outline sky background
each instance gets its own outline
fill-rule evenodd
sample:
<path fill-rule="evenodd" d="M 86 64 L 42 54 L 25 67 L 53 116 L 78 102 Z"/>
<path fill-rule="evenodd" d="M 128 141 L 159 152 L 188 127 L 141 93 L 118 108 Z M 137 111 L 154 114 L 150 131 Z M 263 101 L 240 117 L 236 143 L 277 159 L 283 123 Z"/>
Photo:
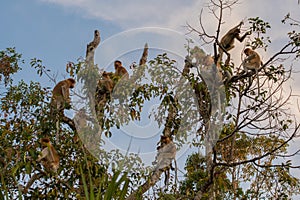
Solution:
<path fill-rule="evenodd" d="M 79 57 L 85 57 L 86 45 L 92 40 L 94 29 L 100 30 L 101 36 L 101 43 L 96 51 L 95 60 L 99 67 L 112 70 L 112 62 L 120 57 L 127 68 L 134 61 L 138 61 L 144 44 L 148 42 L 150 49 L 150 56 L 154 57 L 157 49 L 168 51 L 174 56 L 183 58 L 187 53 L 184 47 L 185 37 L 191 37 L 198 43 L 197 35 L 185 35 L 188 31 L 185 26 L 187 22 L 197 29 L 199 28 L 199 16 L 201 9 L 204 9 L 203 18 L 203 23 L 208 33 L 215 34 L 217 22 L 205 7 L 207 1 L 201 0 L 191 0 L 187 1 L 179 0 L 150 0 L 146 1 L 136 0 L 129 0 L 125 1 L 117 0 L 108 1 L 100 0 L 14 0 L 6 1 L 2 0 L 0 9 L 1 29 L 0 49 L 2 50 L 8 47 L 16 47 L 17 52 L 22 54 L 26 63 L 22 65 L 23 71 L 15 76 L 16 80 L 24 79 L 28 81 L 41 81 L 44 86 L 54 87 L 54 83 L 46 79 L 40 79 L 29 66 L 30 58 L 40 58 L 46 66 L 58 75 L 57 80 L 64 79 L 67 75 L 65 71 L 65 66 L 68 61 L 76 62 Z M 224 13 L 224 23 L 222 27 L 221 35 L 241 21 L 251 17 L 259 17 L 271 24 L 271 29 L 268 33 L 272 40 L 267 52 L 259 51 L 264 61 L 287 42 L 287 32 L 292 28 L 280 22 L 288 12 L 293 18 L 300 19 L 300 6 L 296 0 L 244 0 L 235 5 L 232 10 Z M 286 88 L 292 88 L 295 94 L 300 94 L 300 81 L 295 74 L 293 79 Z M 242 44 L 235 42 L 236 47 L 232 52 L 234 59 L 238 60 Z M 212 54 L 212 48 L 203 46 L 208 54 Z M 297 115 L 299 111 L 294 103 L 294 110 Z M 296 71 L 300 70 L 296 63 L 294 67 Z M 296 148 L 300 146 L 295 143 L 292 147 Z M 158 140 L 153 140 L 151 147 Z M 137 58 L 132 60 L 127 58 Z"/>
<path fill-rule="evenodd" d="M 162 1 L 156 0 L 149 1 L 129 0 L 125 2 L 120 0 L 110 1 L 90 0 L 11 0 L 9 1 L 2 1 L 0 9 L 1 23 L 1 37 L 0 48 L 15 47 L 19 53 L 22 53 L 25 60 L 36 57 L 42 60 L 45 65 L 59 74 L 58 79 L 62 79 L 65 74 L 65 66 L 68 61 L 74 61 L 81 56 L 85 56 L 86 44 L 91 41 L 95 29 L 100 30 L 102 39 L 101 46 L 105 41 L 123 33 L 135 29 L 153 28 L 147 33 L 152 33 L 158 28 L 185 34 L 188 32 L 184 26 L 188 23 L 199 29 L 199 16 L 200 12 L 205 6 L 208 1 L 200 0 L 181 1 L 177 0 L 166 0 Z M 221 34 L 223 34 L 231 27 L 239 23 L 241 20 L 258 16 L 266 21 L 270 22 L 272 29 L 269 33 L 273 41 L 268 51 L 270 55 L 277 50 L 286 40 L 286 34 L 289 28 L 287 25 L 284 25 L 280 22 L 287 13 L 291 13 L 291 16 L 299 19 L 300 11 L 300 7 L 295 0 L 284 1 L 280 0 L 269 0 L 263 1 L 257 0 L 249 1 L 243 0 L 229 12 L 225 12 L 224 17 L 224 23 Z M 203 22 L 207 30 L 210 34 L 214 34 L 217 26 L 217 21 L 204 9 Z M 128 41 L 142 48 L 145 42 L 148 42 L 150 47 L 154 45 L 147 41 L 149 37 L 144 35 L 143 40 Z M 169 42 L 165 42 L 165 38 L 161 38 L 156 36 L 156 40 L 161 46 L 164 42 L 171 47 L 175 45 L 180 46 L 182 42 Z M 110 53 L 118 51 L 118 49 L 128 45 L 126 39 L 116 45 L 113 45 L 114 49 Z M 203 47 L 211 54 L 211 47 Z M 261 52 L 263 59 L 267 57 L 267 53 Z M 106 68 L 107 63 L 102 66 L 97 62 L 100 68 Z M 196 39 L 197 41 L 197 35 L 188 35 Z M 158 31 L 158 34 L 163 35 L 162 31 Z M 28 70 L 26 65 L 23 70 Z M 104 48 L 98 48 L 99 51 Z M 236 42 L 236 46 L 240 45 Z"/>

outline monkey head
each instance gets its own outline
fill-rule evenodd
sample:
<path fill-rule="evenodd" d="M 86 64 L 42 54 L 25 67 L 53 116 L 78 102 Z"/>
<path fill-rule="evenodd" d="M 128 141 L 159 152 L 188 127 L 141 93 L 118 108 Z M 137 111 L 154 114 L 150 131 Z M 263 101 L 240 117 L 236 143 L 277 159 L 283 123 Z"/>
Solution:
<path fill-rule="evenodd" d="M 102 76 L 105 78 L 110 78 L 109 75 L 109 73 L 105 71 L 102 73 Z"/>
<path fill-rule="evenodd" d="M 43 147 L 47 147 L 47 146 L 50 142 L 49 138 L 41 138 L 40 141 Z"/>
<path fill-rule="evenodd" d="M 250 55 L 253 50 L 249 49 L 251 48 L 247 48 L 244 50 L 244 54 L 248 56 Z"/>
<path fill-rule="evenodd" d="M 234 32 L 235 35 L 237 36 L 241 33 L 240 28 L 237 28 Z"/>
<path fill-rule="evenodd" d="M 122 66 L 122 62 L 118 60 L 117 59 L 114 63 L 114 65 L 115 69 L 116 69 Z"/>
<path fill-rule="evenodd" d="M 170 137 L 168 136 L 166 136 L 162 135 L 161 138 L 161 143 L 163 144 L 167 144 L 171 142 L 172 141 Z"/>
<path fill-rule="evenodd" d="M 69 86 L 69 88 L 74 88 L 75 87 L 75 83 L 76 83 L 75 79 L 71 78 L 69 78 L 67 79 Z"/>

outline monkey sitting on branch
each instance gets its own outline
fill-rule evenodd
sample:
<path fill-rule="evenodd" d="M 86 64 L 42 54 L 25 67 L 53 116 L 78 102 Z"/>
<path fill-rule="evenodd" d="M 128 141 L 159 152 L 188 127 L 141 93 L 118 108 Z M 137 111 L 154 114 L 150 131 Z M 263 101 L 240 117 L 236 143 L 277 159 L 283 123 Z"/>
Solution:
<path fill-rule="evenodd" d="M 247 57 L 244 59 L 242 64 L 244 69 L 244 73 L 248 73 L 248 70 L 254 70 L 257 78 L 258 95 L 260 92 L 260 87 L 259 82 L 258 71 L 260 67 L 262 64 L 262 62 L 259 54 L 253 50 L 249 48 L 246 48 L 244 51 L 244 53 Z M 249 79 L 249 84 L 251 84 L 252 80 L 250 76 Z"/>
<path fill-rule="evenodd" d="M 50 104 L 50 116 L 55 117 L 64 115 L 63 113 L 64 109 L 70 109 L 71 107 L 71 103 L 70 94 L 69 90 L 75 87 L 75 83 L 76 83 L 75 79 L 71 78 L 68 78 L 68 79 L 61 81 L 55 86 L 52 92 L 52 96 Z"/>
<path fill-rule="evenodd" d="M 59 167 L 59 163 L 60 159 L 58 154 L 56 150 L 53 146 L 48 138 L 42 138 L 40 141 L 43 148 L 43 149 L 39 156 L 38 157 L 37 162 L 41 162 L 44 167 L 45 171 L 40 170 L 42 169 L 37 168 L 39 172 L 39 173 L 34 174 L 27 183 L 25 187 L 21 185 L 19 185 L 19 190 L 22 191 L 23 194 L 26 194 L 32 185 L 35 181 L 36 180 L 47 174 L 49 172 L 57 173 L 57 171 Z"/>
<path fill-rule="evenodd" d="M 52 172 L 56 173 L 58 168 L 59 168 L 59 156 L 56 150 L 53 146 L 48 138 L 42 138 L 41 141 L 42 147 L 44 147 L 44 148 L 41 153 L 41 155 L 39 155 L 37 161 L 39 162 L 41 161 L 46 171 Z"/>
<path fill-rule="evenodd" d="M 54 88 L 52 92 L 52 96 L 50 104 L 50 116 L 52 120 L 56 125 L 56 138 L 58 141 L 60 127 L 59 125 L 61 120 L 66 123 L 74 130 L 76 129 L 73 121 L 64 115 L 64 109 L 70 109 L 71 107 L 70 91 L 69 90 L 75 87 L 75 83 L 76 83 L 75 79 L 71 78 L 67 79 L 59 82 Z"/>
<path fill-rule="evenodd" d="M 122 62 L 118 60 L 117 59 L 114 63 L 115 71 L 115 76 L 118 76 L 120 78 L 124 78 L 129 79 L 129 75 L 126 69 L 124 69 L 126 68 L 122 66 Z"/>
<path fill-rule="evenodd" d="M 113 73 L 109 72 L 104 71 L 102 74 L 102 77 L 98 82 L 96 89 L 96 94 L 103 96 L 104 95 L 108 95 L 110 97 L 111 94 L 114 86 L 115 85 L 111 78 L 112 74 Z"/>
<path fill-rule="evenodd" d="M 170 177 L 170 170 L 175 170 L 176 166 L 176 159 L 175 161 L 176 153 L 176 147 L 172 140 L 171 136 L 161 136 L 160 142 L 160 146 L 157 147 L 157 151 L 156 161 L 153 163 L 157 165 L 156 166 L 154 170 L 154 172 L 158 170 L 164 172 L 165 176 L 164 184 L 167 185 Z M 172 165 L 172 162 L 174 159 L 175 165 L 175 169 Z"/>
<path fill-rule="evenodd" d="M 114 75 L 113 74 L 112 72 L 108 72 L 104 71 L 101 78 L 98 82 L 96 87 L 95 96 L 95 109 L 99 123 L 102 128 L 104 121 L 103 122 L 104 114 L 104 110 L 106 103 L 110 101 L 111 99 L 111 94 L 115 85 L 115 84 L 112 79 Z"/>

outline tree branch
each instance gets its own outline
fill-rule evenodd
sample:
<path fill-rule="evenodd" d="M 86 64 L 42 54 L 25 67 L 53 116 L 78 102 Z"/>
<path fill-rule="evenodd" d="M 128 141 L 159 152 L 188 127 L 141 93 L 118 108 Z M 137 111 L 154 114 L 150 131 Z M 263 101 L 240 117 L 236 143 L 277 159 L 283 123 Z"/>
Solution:
<path fill-rule="evenodd" d="M 148 45 L 147 42 L 144 46 L 144 48 L 142 56 L 139 63 L 140 66 L 146 64 L 148 56 Z"/>
<path fill-rule="evenodd" d="M 62 122 L 63 122 L 69 125 L 70 128 L 74 131 L 76 131 L 76 127 L 74 122 L 75 121 L 71 119 L 64 115 L 62 118 Z"/>
<path fill-rule="evenodd" d="M 95 51 L 101 40 L 100 36 L 100 32 L 97 30 L 95 30 L 94 33 L 94 37 L 93 41 L 92 41 L 87 45 L 86 54 L 86 62 L 87 66 L 93 66 L 94 64 L 94 55 Z"/>
<path fill-rule="evenodd" d="M 295 129 L 294 133 L 290 136 L 288 140 L 287 140 L 277 147 L 272 150 L 269 151 L 263 155 L 256 157 L 252 159 L 242 161 L 233 163 L 227 163 L 221 162 L 215 164 L 218 166 L 223 166 L 232 167 L 248 163 L 253 162 L 254 162 L 263 158 L 272 154 L 284 146 L 289 142 L 295 137 L 298 130 L 300 126 L 298 125 Z"/>

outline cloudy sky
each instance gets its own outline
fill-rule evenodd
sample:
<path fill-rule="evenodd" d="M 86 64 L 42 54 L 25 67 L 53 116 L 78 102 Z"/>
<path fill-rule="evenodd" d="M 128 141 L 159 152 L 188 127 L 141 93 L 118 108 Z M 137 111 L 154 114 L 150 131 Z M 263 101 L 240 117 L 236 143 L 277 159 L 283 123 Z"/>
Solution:
<path fill-rule="evenodd" d="M 126 31 L 134 29 L 142 29 L 146 27 L 153 27 L 146 32 L 152 32 L 159 27 L 165 31 L 158 31 L 160 36 L 169 31 L 177 31 L 172 36 L 179 38 L 178 34 L 183 34 L 187 33 L 185 26 L 187 22 L 197 28 L 199 27 L 198 19 L 201 8 L 205 8 L 207 1 L 203 0 L 192 0 L 188 1 L 170 0 L 153 0 L 149 1 L 129 0 L 125 1 L 117 0 L 111 1 L 93 0 L 12 0 L 10 1 L 3 1 L 0 8 L 1 24 L 1 39 L 0 48 L 3 49 L 7 47 L 16 47 L 18 52 L 23 54 L 25 59 L 36 57 L 42 59 L 45 64 L 50 68 L 58 71 L 61 76 L 64 72 L 64 66 L 69 61 L 74 61 L 81 56 L 85 56 L 85 48 L 87 43 L 91 41 L 93 32 L 96 28 L 101 31 L 102 44 L 106 40 Z M 280 0 L 268 0 L 264 1 L 256 0 L 248 1 L 244 0 L 234 7 L 230 12 L 226 12 L 224 17 L 223 34 L 229 28 L 244 19 L 259 16 L 263 19 L 270 22 L 272 27 L 272 33 L 270 33 L 274 42 L 270 48 L 270 52 L 279 47 L 286 36 L 287 27 L 280 22 L 287 13 L 299 19 L 300 12 L 299 11 L 300 7 L 295 0 L 284 1 Z M 144 42 L 149 42 L 150 48 L 156 42 L 161 45 L 166 44 L 170 46 L 170 50 L 177 49 L 181 43 L 171 37 L 170 41 L 166 41 L 164 37 L 158 37 L 154 35 L 155 41 L 151 43 L 146 36 L 140 41 L 132 36 L 124 40 L 137 45 L 141 48 Z M 204 9 L 203 21 L 209 33 L 214 34 L 215 29 L 217 24 L 212 15 L 207 13 L 207 9 Z M 118 43 L 116 49 L 122 48 L 121 45 L 117 39 Z M 189 35 L 197 38 L 197 35 Z M 112 55 L 113 58 L 119 55 Z M 181 54 L 180 50 L 176 50 Z"/>
<path fill-rule="evenodd" d="M 205 7 L 207 0 L 191 0 L 187 1 L 179 0 L 150 0 L 146 1 L 136 0 L 114 0 L 110 1 L 98 0 L 11 0 L 1 2 L 0 13 L 1 20 L 0 49 L 2 50 L 8 47 L 16 47 L 17 52 L 21 53 L 27 64 L 23 66 L 23 73 L 18 75 L 18 79 L 23 78 L 27 80 L 36 79 L 29 67 L 29 59 L 35 57 L 43 60 L 44 64 L 54 72 L 58 74 L 58 81 L 66 76 L 65 66 L 68 61 L 76 62 L 77 58 L 85 56 L 86 44 L 90 42 L 93 37 L 93 30 L 98 29 L 101 33 L 101 44 L 96 51 L 96 61 L 100 68 L 110 68 L 112 61 L 122 56 L 126 67 L 133 60 L 126 60 L 126 54 L 134 55 L 135 50 L 140 52 L 145 42 L 149 43 L 150 48 L 159 49 L 170 52 L 174 55 L 184 57 L 185 53 L 184 45 L 187 31 L 185 26 L 187 22 L 196 28 L 199 28 L 199 12 L 204 8 L 203 22 L 209 34 L 214 34 L 217 26 L 217 22 Z M 229 28 L 248 18 L 258 16 L 264 20 L 270 22 L 272 29 L 268 34 L 273 40 L 267 52 L 260 52 L 263 58 L 266 59 L 280 48 L 287 40 L 286 34 L 289 30 L 289 26 L 282 24 L 281 21 L 287 13 L 299 20 L 300 16 L 300 6 L 296 0 L 244 0 L 235 5 L 231 11 L 224 12 L 224 22 L 221 34 L 225 33 Z M 295 78 L 291 84 L 295 92 L 300 94 L 299 84 Z M 42 80 L 49 88 L 54 86 L 47 80 Z M 187 35 L 197 42 L 197 35 Z M 232 54 L 238 54 L 238 48 Z M 208 46 L 207 52 L 212 53 Z"/>

